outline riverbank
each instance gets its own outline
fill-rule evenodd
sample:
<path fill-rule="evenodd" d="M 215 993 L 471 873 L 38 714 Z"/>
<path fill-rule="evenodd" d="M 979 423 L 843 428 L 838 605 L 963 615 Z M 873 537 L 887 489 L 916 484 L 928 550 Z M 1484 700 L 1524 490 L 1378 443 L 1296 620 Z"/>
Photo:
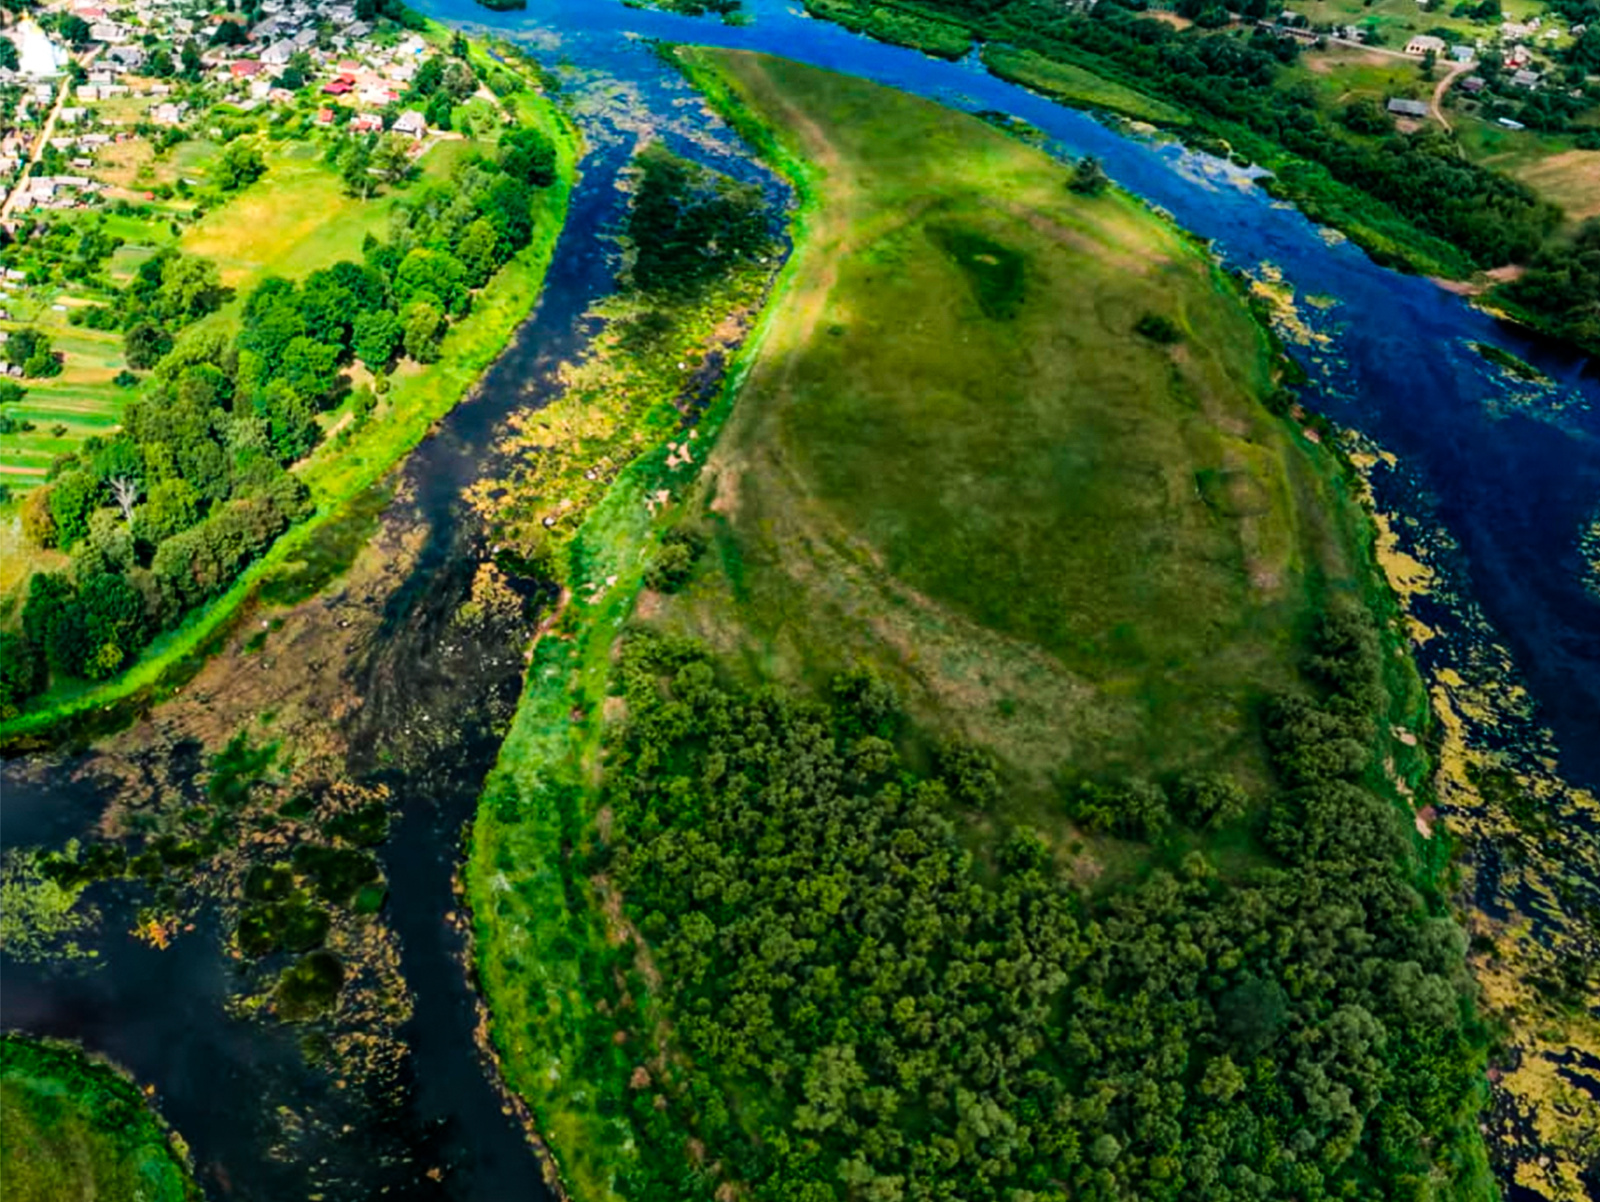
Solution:
<path fill-rule="evenodd" d="M 537 439 L 527 468 L 483 490 L 493 509 L 511 511 L 505 535 L 518 538 L 518 553 L 539 559 L 563 590 L 560 614 L 533 645 L 522 698 L 478 807 L 462 878 L 473 919 L 476 972 L 488 1011 L 487 1041 L 506 1084 L 524 1101 L 569 1197 L 609 1198 L 637 1154 L 628 1125 L 610 1113 L 628 1050 L 608 1041 L 612 1023 L 585 986 L 617 960 L 612 934 L 579 897 L 588 886 L 580 867 L 557 850 L 589 821 L 585 790 L 604 729 L 610 649 L 617 628 L 627 620 L 669 518 L 718 437 L 773 308 L 769 296 L 781 294 L 791 277 L 786 267 L 772 284 L 777 251 L 714 278 L 695 299 L 658 313 L 626 291 L 596 308 L 608 322 L 585 359 L 568 373 L 562 398 L 531 417 L 534 430 L 517 432 L 524 443 Z"/>
<path fill-rule="evenodd" d="M 34 1040 L 8 1034 L 0 1037 L 0 1175 L 8 1202 L 58 1202 L 71 1198 L 142 1199 L 146 1202 L 198 1202 L 203 1196 L 195 1183 L 184 1141 L 165 1124 L 128 1074 L 63 1042 Z"/>
<path fill-rule="evenodd" d="M 976 8 L 963 0 L 869 3 L 859 0 L 811 0 L 807 14 L 884 41 L 942 58 L 955 58 L 975 48 L 987 71 L 1069 106 L 1100 110 L 1151 122 L 1196 148 L 1267 169 L 1260 185 L 1276 198 L 1293 204 L 1314 221 L 1349 238 L 1381 266 L 1494 291 L 1494 309 L 1532 330 L 1596 351 L 1600 346 L 1583 333 L 1578 309 L 1557 310 L 1576 285 L 1565 280 L 1559 264 L 1576 225 L 1548 219 L 1554 208 L 1524 185 L 1485 166 L 1423 149 L 1423 142 L 1355 136 L 1319 89 L 1311 106 L 1297 109 L 1292 87 L 1276 78 L 1298 53 L 1297 45 L 1254 30 L 1255 37 L 1217 52 L 1215 38 L 1230 31 L 1180 31 L 1166 24 L 1150 36 L 1137 31 L 1156 24 L 1128 10 L 1095 10 L 1089 14 L 1040 11 L 1026 1 Z M 1472 209 L 1457 202 L 1469 196 L 1501 213 L 1500 231 L 1487 237 Z M 1531 265 L 1542 274 L 1539 286 L 1508 287 L 1504 274 Z"/>
<path fill-rule="evenodd" d="M 114 726 L 181 686 L 248 602 L 280 577 L 293 575 L 326 524 L 334 522 L 367 491 L 379 483 L 476 384 L 509 343 L 538 300 L 566 215 L 582 146 L 575 125 L 545 96 L 534 69 L 513 67 L 520 59 L 499 55 L 497 68 L 522 70 L 527 87 L 513 98 L 520 124 L 544 132 L 556 150 L 555 181 L 540 192 L 531 241 L 475 294 L 471 312 L 449 326 L 433 362 L 396 373 L 386 394 L 365 422 L 345 429 L 294 470 L 311 492 L 313 516 L 289 529 L 218 598 L 191 612 L 177 628 L 157 638 L 134 665 L 105 685 L 79 686 L 43 706 L 0 723 L 0 750 L 8 754 L 45 747 L 65 734 L 78 735 Z M 476 61 L 492 62 L 488 45 L 473 41 L 469 50 Z M 451 33 L 435 21 L 426 30 L 434 42 L 448 42 Z"/>

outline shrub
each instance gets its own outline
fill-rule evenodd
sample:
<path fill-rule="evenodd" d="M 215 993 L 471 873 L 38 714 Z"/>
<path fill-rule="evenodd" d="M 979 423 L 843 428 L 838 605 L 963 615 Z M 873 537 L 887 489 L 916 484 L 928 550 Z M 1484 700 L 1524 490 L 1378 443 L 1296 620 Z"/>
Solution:
<path fill-rule="evenodd" d="M 1181 329 L 1169 319 L 1163 316 L 1151 313 L 1147 313 L 1138 320 L 1134 327 L 1136 333 L 1152 341 L 1162 344 L 1173 344 L 1182 340 L 1183 335 Z"/>

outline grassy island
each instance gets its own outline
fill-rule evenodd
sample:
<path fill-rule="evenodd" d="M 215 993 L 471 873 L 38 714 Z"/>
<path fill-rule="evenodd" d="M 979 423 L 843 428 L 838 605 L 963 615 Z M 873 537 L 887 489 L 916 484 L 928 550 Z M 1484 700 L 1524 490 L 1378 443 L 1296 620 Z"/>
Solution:
<path fill-rule="evenodd" d="M 1426 788 L 1426 703 L 1370 557 L 1370 530 L 1337 456 L 1288 416 L 1268 341 L 1205 252 L 1083 166 L 1075 171 L 965 115 L 861 81 L 757 54 L 680 49 L 685 71 L 799 193 L 792 253 L 724 391 L 695 430 L 633 460 L 561 545 L 553 563 L 567 600 L 535 648 L 523 701 L 481 802 L 466 876 L 495 1051 L 575 1199 L 988 1199 L 1493 1197 L 1474 1117 L 1482 1102 L 1484 1033 L 1473 1017 L 1460 940 L 1439 888 L 1440 848 L 1420 838 L 1407 801 Z"/>

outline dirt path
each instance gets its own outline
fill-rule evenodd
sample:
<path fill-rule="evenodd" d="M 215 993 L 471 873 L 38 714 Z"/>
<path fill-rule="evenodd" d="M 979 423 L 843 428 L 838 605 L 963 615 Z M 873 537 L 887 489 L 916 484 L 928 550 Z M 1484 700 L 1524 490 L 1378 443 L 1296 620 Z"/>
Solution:
<path fill-rule="evenodd" d="M 31 175 L 51 137 L 60 112 L 73 86 L 73 77 L 68 73 L 63 75 L 55 100 L 37 139 L 27 164 L 19 175 L 17 183 L 0 206 L 0 222 L 8 219 L 23 189 L 23 184 Z M 98 57 L 101 48 L 96 46 L 79 60 L 80 64 L 86 67 Z"/>
<path fill-rule="evenodd" d="M 1459 76 L 1472 70 L 1477 66 L 1476 59 L 1461 63 L 1456 63 L 1445 76 L 1437 84 L 1431 96 L 1430 105 L 1431 115 L 1448 133 L 1452 128 L 1442 109 L 1442 102 L 1445 94 Z"/>

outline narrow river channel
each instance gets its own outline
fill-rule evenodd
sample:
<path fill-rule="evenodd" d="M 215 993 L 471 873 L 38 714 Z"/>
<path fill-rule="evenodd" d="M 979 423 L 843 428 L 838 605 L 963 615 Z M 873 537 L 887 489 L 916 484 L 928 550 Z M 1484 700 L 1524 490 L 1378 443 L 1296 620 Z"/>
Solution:
<path fill-rule="evenodd" d="M 486 1074 L 473 1037 L 477 1017 L 451 885 L 466 822 L 521 681 L 516 628 L 492 626 L 471 640 L 446 637 L 442 622 L 470 590 L 475 567 L 491 553 L 461 498 L 474 482 L 492 477 L 495 433 L 509 414 L 549 398 L 556 366 L 578 354 L 594 330 L 587 310 L 612 287 L 616 257 L 604 236 L 622 212 L 617 177 L 639 137 L 658 131 L 677 149 L 748 177 L 755 173 L 726 132 L 707 126 L 697 103 L 643 39 L 709 42 L 775 52 L 933 97 L 961 108 L 1008 112 L 1041 129 L 1060 154 L 1096 154 L 1117 183 L 1162 208 L 1281 298 L 1290 350 L 1312 378 L 1310 401 L 1382 451 L 1372 478 L 1379 509 L 1394 514 L 1402 549 L 1426 558 L 1441 587 L 1416 600 L 1413 616 L 1436 635 L 1418 649 L 1426 671 L 1492 662 L 1502 683 L 1526 689 L 1518 720 L 1495 732 L 1484 715 L 1469 715 L 1469 733 L 1482 740 L 1538 738 L 1540 754 L 1559 756 L 1561 787 L 1548 797 L 1565 837 L 1562 901 L 1530 896 L 1526 871 L 1502 885 L 1500 845 L 1468 840 L 1476 906 L 1530 912 L 1539 939 L 1577 939 L 1583 911 L 1600 901 L 1600 830 L 1575 787 L 1600 785 L 1600 600 L 1586 588 L 1579 535 L 1600 509 L 1600 378 L 1593 363 L 1490 318 L 1428 281 L 1391 273 L 1251 185 L 1249 171 L 1099 122 L 990 77 L 972 62 L 948 63 L 855 36 L 774 0 L 746 0 L 754 20 L 743 28 L 628 8 L 613 0 L 534 0 L 525 13 L 494 14 L 467 0 L 423 0 L 428 15 L 516 38 L 563 79 L 590 146 L 540 307 L 478 389 L 411 458 L 378 538 L 412 539 L 403 576 L 364 594 L 369 629 L 336 670 L 362 704 L 343 726 L 352 771 L 387 781 L 400 816 L 382 853 L 392 886 L 387 916 L 412 1004 L 396 1101 L 381 1113 L 305 1067 L 292 1032 L 225 1009 L 233 978 L 213 918 L 159 953 L 127 936 L 133 898 L 106 892 L 94 966 L 3 963 L 0 1026 L 74 1037 L 130 1066 L 192 1145 L 208 1191 L 220 1198 L 389 1196 L 529 1200 L 544 1196 L 537 1160 Z M 4 766 L 4 846 L 54 846 L 95 829 L 116 788 L 78 755 Z M 1470 347 L 1475 340 L 1502 346 L 1544 371 L 1553 383 L 1536 386 L 1503 378 Z M 423 755 L 390 754 L 392 740 L 423 723 L 460 732 Z M 158 775 L 179 778 L 188 743 L 153 750 Z M 323 624 L 351 621 L 330 601 Z"/>

